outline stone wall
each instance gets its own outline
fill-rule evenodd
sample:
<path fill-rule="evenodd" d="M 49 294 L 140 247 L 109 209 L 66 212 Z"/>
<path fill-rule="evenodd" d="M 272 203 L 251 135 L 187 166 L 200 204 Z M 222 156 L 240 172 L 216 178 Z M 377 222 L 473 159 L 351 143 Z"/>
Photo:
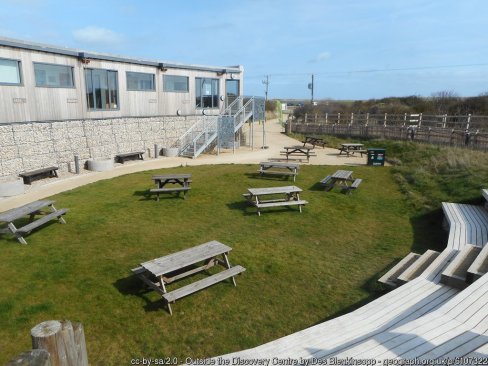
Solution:
<path fill-rule="evenodd" d="M 90 158 L 103 158 L 112 157 L 119 153 L 138 151 L 145 151 L 147 156 L 148 148 L 153 152 L 154 144 L 158 144 L 159 148 L 169 147 L 196 122 L 201 119 L 216 118 L 215 116 L 193 116 L 175 117 L 163 116 L 159 117 L 135 118 L 122 118 L 26 123 L 0 124 L 0 177 L 15 176 L 22 172 L 50 166 L 58 166 L 61 171 L 67 170 L 69 165 L 73 168 L 74 156 L 79 155 L 81 164 Z"/>

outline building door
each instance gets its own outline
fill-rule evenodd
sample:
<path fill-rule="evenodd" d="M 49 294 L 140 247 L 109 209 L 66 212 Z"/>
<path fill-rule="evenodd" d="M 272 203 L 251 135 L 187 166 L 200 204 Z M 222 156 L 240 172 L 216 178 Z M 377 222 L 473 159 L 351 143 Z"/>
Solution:
<path fill-rule="evenodd" d="M 225 104 L 226 102 L 226 107 L 232 103 L 239 95 L 239 80 L 227 79 L 226 82 L 226 99 Z"/>

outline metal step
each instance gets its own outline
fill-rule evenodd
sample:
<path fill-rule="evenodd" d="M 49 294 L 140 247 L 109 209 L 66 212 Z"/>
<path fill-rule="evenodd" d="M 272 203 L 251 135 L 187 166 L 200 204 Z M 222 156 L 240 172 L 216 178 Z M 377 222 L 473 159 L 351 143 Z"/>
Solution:
<path fill-rule="evenodd" d="M 473 263 L 476 258 L 479 254 L 482 248 L 467 244 L 462 250 L 460 250 L 454 259 L 442 273 L 441 276 L 441 283 L 451 286 L 456 288 L 463 289 L 469 285 L 469 282 L 467 282 L 467 277 L 468 269 Z"/>
<path fill-rule="evenodd" d="M 408 268 L 421 257 L 420 254 L 415 253 L 411 252 L 406 256 L 392 268 L 379 279 L 378 282 L 385 284 L 393 288 L 395 288 L 398 286 L 397 281 L 398 276 L 404 272 Z"/>
<path fill-rule="evenodd" d="M 432 250 L 428 250 L 423 254 L 409 267 L 397 278 L 397 283 L 400 285 L 404 284 L 416 278 L 421 275 L 424 271 L 437 257 L 440 253 L 436 251 Z"/>

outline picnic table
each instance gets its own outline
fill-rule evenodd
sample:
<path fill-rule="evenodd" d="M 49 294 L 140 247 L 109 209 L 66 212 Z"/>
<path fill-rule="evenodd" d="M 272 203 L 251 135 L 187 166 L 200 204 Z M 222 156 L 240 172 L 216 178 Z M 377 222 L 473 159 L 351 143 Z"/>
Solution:
<path fill-rule="evenodd" d="M 325 148 L 326 143 L 323 138 L 312 136 L 305 136 L 305 138 L 303 142 L 302 140 L 303 146 L 306 146 L 308 144 L 312 145 L 314 149 L 316 145 L 321 146 L 324 148 Z"/>
<path fill-rule="evenodd" d="M 0 233 L 7 233 L 9 232 L 16 236 L 18 241 L 23 244 L 27 244 L 23 236 L 26 235 L 36 228 L 54 219 L 58 219 L 60 223 L 64 224 L 66 223 L 62 216 L 69 210 L 65 208 L 57 210 L 54 206 L 55 201 L 47 200 L 40 200 L 0 213 L 0 222 L 6 223 L 8 227 L 0 229 Z M 29 215 L 29 222 L 18 229 L 15 224 L 15 221 L 25 217 Z M 42 217 L 35 220 L 36 215 L 42 215 Z M 42 210 L 46 208 L 50 210 L 47 212 Z"/>
<path fill-rule="evenodd" d="M 353 179 L 353 172 L 348 170 L 338 170 L 331 175 L 325 177 L 320 183 L 325 186 L 325 190 L 329 191 L 335 187 L 336 185 L 341 186 L 342 190 L 347 190 L 349 193 L 358 187 L 362 181 L 362 179 Z"/>
<path fill-rule="evenodd" d="M 298 187 L 294 186 L 285 186 L 281 187 L 255 188 L 249 188 L 247 193 L 243 194 L 250 204 L 256 207 L 257 209 L 258 216 L 260 216 L 260 208 L 272 207 L 289 206 L 298 205 L 301 213 L 302 211 L 302 205 L 308 204 L 306 200 L 301 200 L 299 194 L 302 190 Z"/>
<path fill-rule="evenodd" d="M 280 155 L 285 155 L 287 161 L 290 160 L 290 156 L 306 157 L 308 163 L 311 156 L 316 156 L 316 154 L 312 151 L 313 147 L 309 145 L 297 145 L 295 146 L 284 147 L 284 151 L 280 151 Z M 298 160 L 302 160 L 300 157 Z"/>
<path fill-rule="evenodd" d="M 367 153 L 367 150 L 364 150 L 364 145 L 360 143 L 342 143 L 340 148 L 339 149 L 339 155 L 341 155 L 345 153 L 347 157 L 356 153 L 356 152 L 361 154 L 361 157 L 362 155 Z"/>
<path fill-rule="evenodd" d="M 184 174 L 174 174 L 158 175 L 154 175 L 152 178 L 157 186 L 157 187 L 150 190 L 150 194 L 157 194 L 157 201 L 159 201 L 159 195 L 162 193 L 176 193 L 179 195 L 183 191 L 183 198 L 186 199 L 186 194 L 190 189 L 191 178 L 191 174 L 186 173 Z"/>
<path fill-rule="evenodd" d="M 260 168 L 258 171 L 261 176 L 265 174 L 277 175 L 288 176 L 293 176 L 293 181 L 295 181 L 299 168 L 299 164 L 295 163 L 283 162 L 279 162 L 270 161 L 266 162 L 260 162 Z"/>
<path fill-rule="evenodd" d="M 170 314 L 172 314 L 171 304 L 181 298 L 230 278 L 236 287 L 235 276 L 245 271 L 245 268 L 241 266 L 231 266 L 228 257 L 228 255 L 232 248 L 215 240 L 191 248 L 174 253 L 142 263 L 139 267 L 132 269 L 132 272 L 138 276 L 145 284 L 160 294 L 167 305 Z M 168 292 L 166 286 L 176 281 L 193 275 L 198 272 L 205 271 L 218 264 L 223 266 L 225 270 L 190 284 Z M 201 265 L 195 268 L 196 263 Z"/>

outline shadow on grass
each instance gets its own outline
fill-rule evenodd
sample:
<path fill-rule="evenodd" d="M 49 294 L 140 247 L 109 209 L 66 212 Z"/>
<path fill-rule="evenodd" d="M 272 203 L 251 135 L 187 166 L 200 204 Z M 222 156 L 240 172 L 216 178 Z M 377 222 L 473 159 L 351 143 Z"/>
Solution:
<path fill-rule="evenodd" d="M 327 192 L 327 191 L 324 185 L 323 185 L 319 182 L 317 182 L 308 188 L 309 191 L 320 191 Z"/>
<path fill-rule="evenodd" d="M 135 296 L 140 298 L 146 302 L 143 309 L 147 312 L 150 312 L 163 310 L 168 311 L 165 301 L 157 294 L 158 298 L 154 300 L 154 295 L 152 294 L 156 291 L 146 284 L 139 278 L 135 274 L 118 280 L 113 283 L 113 285 L 123 296 Z M 166 286 L 172 286 L 181 282 L 181 286 L 176 286 L 169 289 L 166 287 L 168 292 L 169 292 L 188 283 L 188 280 L 195 277 L 199 278 L 213 275 L 209 269 L 204 269 L 180 279 L 176 280 L 170 284 L 166 284 Z M 164 275 L 169 278 L 182 274 L 187 271 L 196 269 L 198 265 L 192 265 Z M 155 276 L 151 281 L 157 282 Z"/>
<path fill-rule="evenodd" d="M 142 191 L 135 191 L 132 196 L 138 196 L 142 198 L 138 201 L 157 201 L 157 196 L 156 194 L 152 194 L 150 193 L 148 188 L 148 190 Z M 159 200 L 162 201 L 162 200 L 178 198 L 184 199 L 184 197 L 183 193 L 179 192 L 169 192 L 167 193 L 161 193 L 159 196 Z"/>
<path fill-rule="evenodd" d="M 289 175 L 285 173 L 282 175 L 276 174 L 272 174 L 274 175 L 263 173 L 265 174 L 261 175 L 258 173 L 245 173 L 246 176 L 251 179 L 262 180 L 283 181 L 291 181 L 293 184 L 293 180 L 290 175 Z"/>

